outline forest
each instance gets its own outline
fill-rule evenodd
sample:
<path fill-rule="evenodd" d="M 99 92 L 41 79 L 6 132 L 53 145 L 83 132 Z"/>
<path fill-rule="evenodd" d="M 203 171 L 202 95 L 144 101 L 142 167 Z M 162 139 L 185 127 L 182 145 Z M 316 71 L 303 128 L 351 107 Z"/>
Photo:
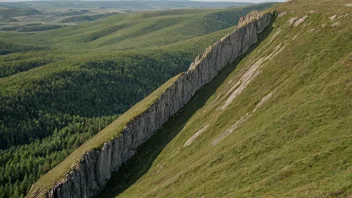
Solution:
<path fill-rule="evenodd" d="M 252 7 L 234 7 L 223 9 L 194 9 L 159 11 L 137 13 L 105 15 L 97 20 L 66 26 L 51 24 L 21 25 L 21 28 L 5 29 L 0 30 L 0 197 L 24 197 L 34 182 L 40 177 L 67 157 L 71 152 L 108 125 L 119 116 L 170 78 L 187 69 L 194 57 L 208 46 L 230 32 L 240 17 L 255 9 L 265 9 L 272 4 L 260 4 Z M 81 20 L 77 15 L 69 20 Z M 20 25 L 14 25 L 10 22 L 14 28 Z"/>
<path fill-rule="evenodd" d="M 181 53 L 175 54 L 160 54 L 147 56 L 135 55 L 119 57 L 114 60 L 91 60 L 84 63 L 80 63 L 69 69 L 40 79 L 32 84 L 26 84 L 19 88 L 17 93 L 7 94 L 1 93 L 0 98 L 0 165 L 0 183 L 5 185 L 0 185 L 0 197 L 23 197 L 33 182 L 64 159 L 71 152 L 114 120 L 122 113 L 127 110 L 134 104 L 143 98 L 172 76 L 184 70 L 190 62 L 190 56 Z M 15 73 L 23 71 L 21 67 L 13 67 L 11 71 Z M 30 62 L 26 62 L 28 65 L 37 66 Z M 4 71 L 9 69 L 4 67 Z"/>

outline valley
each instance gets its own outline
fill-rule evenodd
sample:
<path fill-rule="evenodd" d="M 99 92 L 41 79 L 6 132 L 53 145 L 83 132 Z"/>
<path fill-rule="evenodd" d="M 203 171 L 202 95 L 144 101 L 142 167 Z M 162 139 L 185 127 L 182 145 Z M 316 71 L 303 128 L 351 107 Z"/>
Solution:
<path fill-rule="evenodd" d="M 252 10 L 268 8 L 272 4 L 263 4 L 250 7 L 236 7 L 221 9 L 179 10 L 153 11 L 112 15 L 93 21 L 74 24 L 56 29 L 36 31 L 21 31 L 17 29 L 0 31 L 0 111 L 1 115 L 0 124 L 0 197 L 23 197 L 38 178 L 60 163 L 74 150 L 107 126 L 131 107 L 173 76 L 185 70 L 191 62 L 194 56 L 206 47 L 231 31 L 239 18 Z"/>
<path fill-rule="evenodd" d="M 76 21 L 51 30 L 26 31 L 22 29 L 0 30 L 0 197 L 216 197 L 352 197 L 351 151 L 352 107 L 352 28 L 351 24 L 352 10 L 348 0 L 292 0 L 284 3 L 245 5 L 239 7 L 194 9 L 175 9 L 159 7 L 152 11 L 139 10 L 123 11 L 86 22 Z M 97 4 L 93 2 L 85 5 L 84 9 L 90 9 Z M 52 3 L 37 3 L 44 8 Z M 7 25 L 18 22 L 8 20 Z"/>

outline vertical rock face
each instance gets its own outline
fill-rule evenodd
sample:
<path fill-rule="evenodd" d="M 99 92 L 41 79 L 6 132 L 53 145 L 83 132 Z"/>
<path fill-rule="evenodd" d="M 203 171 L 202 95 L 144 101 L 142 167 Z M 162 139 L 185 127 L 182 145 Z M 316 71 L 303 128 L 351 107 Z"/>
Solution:
<path fill-rule="evenodd" d="M 260 18 L 261 17 L 262 17 L 261 13 L 259 11 L 255 10 L 253 11 L 252 11 L 245 16 L 240 18 L 239 23 L 238 21 L 238 26 L 241 26 L 247 24 L 252 21 Z"/>
<path fill-rule="evenodd" d="M 41 197 L 76 198 L 81 197 L 86 198 L 96 196 L 98 192 L 102 190 L 107 182 L 110 178 L 113 171 L 117 171 L 122 164 L 128 160 L 135 154 L 138 147 L 146 141 L 173 115 L 189 101 L 196 91 L 209 82 L 227 65 L 231 63 L 244 53 L 254 44 L 258 41 L 258 36 L 271 22 L 275 13 L 260 14 L 259 12 L 255 12 L 241 19 L 239 27 L 233 32 L 206 49 L 204 53 L 197 56 L 195 60 L 191 65 L 187 72 L 183 73 L 178 80 L 165 91 L 155 103 L 151 105 L 149 109 L 129 122 L 124 128 L 120 136 L 113 140 L 104 144 L 100 150 L 94 150 L 87 152 L 81 160 L 65 178 L 56 185 L 48 192 L 41 192 L 28 195 L 31 197 Z"/>

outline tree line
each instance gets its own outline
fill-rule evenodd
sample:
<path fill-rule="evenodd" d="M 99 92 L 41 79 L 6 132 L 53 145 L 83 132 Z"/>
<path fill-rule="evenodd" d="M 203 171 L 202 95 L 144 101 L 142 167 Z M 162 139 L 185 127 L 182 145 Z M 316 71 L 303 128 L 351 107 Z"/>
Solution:
<path fill-rule="evenodd" d="M 136 103 L 145 97 L 169 78 L 186 69 L 189 65 L 192 55 L 180 52 L 163 52 L 152 54 L 127 54 L 116 57 L 101 57 L 77 62 L 70 67 L 54 72 L 24 84 L 12 87 L 16 91 L 6 92 L 6 87 L 0 88 L 0 143 L 0 197 L 24 197 L 33 183 L 40 177 L 67 157 L 71 152 L 106 126 Z M 14 73 L 21 71 L 22 67 L 13 67 Z M 17 74 L 10 77 L 16 78 Z"/>

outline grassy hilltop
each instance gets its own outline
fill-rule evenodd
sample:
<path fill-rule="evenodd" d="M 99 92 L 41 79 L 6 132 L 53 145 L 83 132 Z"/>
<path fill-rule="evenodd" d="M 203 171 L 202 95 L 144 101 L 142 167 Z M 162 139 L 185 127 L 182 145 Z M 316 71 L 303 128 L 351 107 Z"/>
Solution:
<path fill-rule="evenodd" d="M 187 69 L 196 54 L 231 31 L 239 18 L 254 9 L 265 9 L 272 4 L 263 4 L 250 7 L 236 7 L 224 9 L 190 9 L 146 12 L 114 15 L 96 20 L 48 30 L 46 25 L 34 24 L 20 26 L 26 31 L 17 29 L 0 31 L 0 197 L 23 197 L 35 181 L 66 158 L 73 151 L 158 87 L 172 77 Z M 86 144 L 88 149 L 95 145 Z M 60 176 L 65 172 L 56 172 Z"/>
<path fill-rule="evenodd" d="M 139 150 L 134 158 L 120 169 L 109 182 L 104 192 L 98 197 L 325 197 L 350 197 L 352 193 L 352 82 L 352 16 L 350 4 L 345 0 L 294 0 L 277 6 L 280 14 L 273 25 L 273 29 L 264 36 L 262 42 L 239 61 L 230 65 L 212 82 L 199 91 L 193 99 L 143 146 Z"/>

